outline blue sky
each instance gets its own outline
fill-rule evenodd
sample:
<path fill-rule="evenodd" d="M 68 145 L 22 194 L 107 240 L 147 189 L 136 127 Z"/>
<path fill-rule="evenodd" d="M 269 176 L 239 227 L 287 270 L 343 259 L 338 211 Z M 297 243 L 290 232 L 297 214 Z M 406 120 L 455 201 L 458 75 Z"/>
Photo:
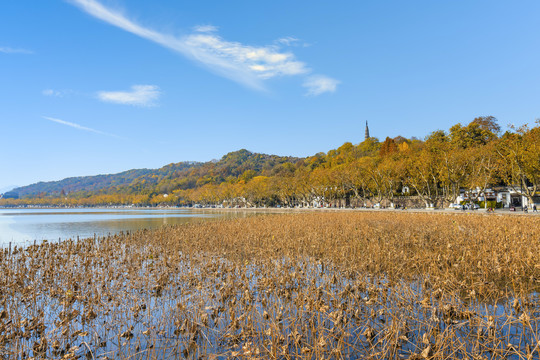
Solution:
<path fill-rule="evenodd" d="M 432 131 L 471 121 L 475 116 L 494 115 L 502 125 L 532 123 L 540 114 L 540 29 L 538 25 L 540 1 L 293 1 L 51 0 L 47 1 L 19 0 L 3 2 L 0 13 L 0 119 L 1 131 L 0 188 L 76 176 L 112 173 L 134 168 L 156 168 L 172 162 L 188 160 L 207 161 L 239 149 L 282 155 L 305 156 L 335 148 L 347 141 L 357 143 L 363 140 L 365 120 L 369 121 L 371 134 L 382 140 L 387 136 L 423 137 Z"/>

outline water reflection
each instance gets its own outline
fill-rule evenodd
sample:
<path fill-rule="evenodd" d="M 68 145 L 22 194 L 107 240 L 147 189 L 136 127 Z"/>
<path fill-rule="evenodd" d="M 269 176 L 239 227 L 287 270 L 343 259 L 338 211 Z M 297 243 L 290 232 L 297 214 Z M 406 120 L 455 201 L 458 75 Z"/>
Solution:
<path fill-rule="evenodd" d="M 168 224 L 172 225 L 215 218 L 249 216 L 247 212 L 238 212 L 220 211 L 208 212 L 192 209 L 0 209 L 0 246 L 4 247 L 10 243 L 23 245 L 33 241 L 54 240 L 81 237 L 90 237 L 95 235 L 104 235 L 117 233 L 121 231 L 135 230 L 145 228 L 156 228 Z"/>

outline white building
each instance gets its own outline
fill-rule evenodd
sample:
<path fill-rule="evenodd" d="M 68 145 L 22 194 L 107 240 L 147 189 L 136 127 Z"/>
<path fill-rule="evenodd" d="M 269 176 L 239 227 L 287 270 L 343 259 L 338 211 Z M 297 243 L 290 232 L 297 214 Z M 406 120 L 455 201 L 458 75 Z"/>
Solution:
<path fill-rule="evenodd" d="M 531 208 L 533 204 L 530 204 L 528 198 L 515 191 L 513 187 L 503 187 L 495 189 L 486 189 L 484 193 L 478 188 L 471 191 L 462 190 L 456 200 L 457 203 L 472 201 L 494 201 L 498 203 L 502 203 L 504 208 L 526 206 Z M 540 206 L 540 196 L 534 197 L 534 202 L 538 208 Z"/>
<path fill-rule="evenodd" d="M 484 191 L 477 187 L 471 191 L 465 190 L 461 190 L 459 195 L 456 200 L 457 203 L 472 201 L 495 201 L 500 202 L 495 191 L 491 189 L 487 189 Z"/>
<path fill-rule="evenodd" d="M 533 203 L 530 203 L 528 198 L 515 191 L 513 187 L 507 187 L 497 192 L 497 202 L 503 202 L 505 208 L 510 206 L 517 207 L 526 206 L 531 208 L 535 203 L 537 207 L 540 207 L 540 196 L 533 197 Z"/>

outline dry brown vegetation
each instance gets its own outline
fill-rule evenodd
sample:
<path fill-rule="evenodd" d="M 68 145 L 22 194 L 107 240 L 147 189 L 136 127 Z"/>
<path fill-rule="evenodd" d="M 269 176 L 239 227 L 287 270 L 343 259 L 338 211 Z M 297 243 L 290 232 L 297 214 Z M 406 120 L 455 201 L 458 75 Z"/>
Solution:
<path fill-rule="evenodd" d="M 94 239 L 44 244 L 0 252 L 0 357 L 9 358 L 206 358 L 316 359 L 367 358 L 377 359 L 414 358 L 439 359 L 540 358 L 540 306 L 538 296 L 540 284 L 540 217 L 385 213 L 341 213 L 283 214 L 192 224 Z"/>

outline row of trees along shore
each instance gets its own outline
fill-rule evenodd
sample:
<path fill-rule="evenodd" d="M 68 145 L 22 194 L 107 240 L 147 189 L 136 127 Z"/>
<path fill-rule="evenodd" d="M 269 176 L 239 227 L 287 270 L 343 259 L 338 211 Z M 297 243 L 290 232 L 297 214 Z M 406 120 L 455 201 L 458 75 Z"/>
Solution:
<path fill-rule="evenodd" d="M 495 117 L 477 117 L 466 126 L 457 123 L 447 131 L 438 130 L 431 133 L 424 140 L 388 137 L 382 142 L 375 138 L 369 138 L 357 145 L 347 142 L 337 149 L 302 159 L 255 154 L 243 150 L 226 155 L 221 161 L 196 164 L 162 176 L 150 174 L 132 181 L 129 185 L 113 186 L 95 191 L 80 190 L 67 193 L 63 191 L 24 196 L 18 199 L 0 199 L 0 205 L 8 206 L 25 205 L 91 206 L 104 205 L 190 205 L 195 204 L 237 206 L 320 206 L 337 205 L 360 206 L 377 203 L 390 206 L 406 199 L 415 199 L 418 203 L 436 207 L 455 202 L 462 189 L 478 195 L 488 188 L 507 186 L 532 201 L 540 192 L 540 120 L 536 120 L 535 127 L 523 126 L 502 133 Z"/>

